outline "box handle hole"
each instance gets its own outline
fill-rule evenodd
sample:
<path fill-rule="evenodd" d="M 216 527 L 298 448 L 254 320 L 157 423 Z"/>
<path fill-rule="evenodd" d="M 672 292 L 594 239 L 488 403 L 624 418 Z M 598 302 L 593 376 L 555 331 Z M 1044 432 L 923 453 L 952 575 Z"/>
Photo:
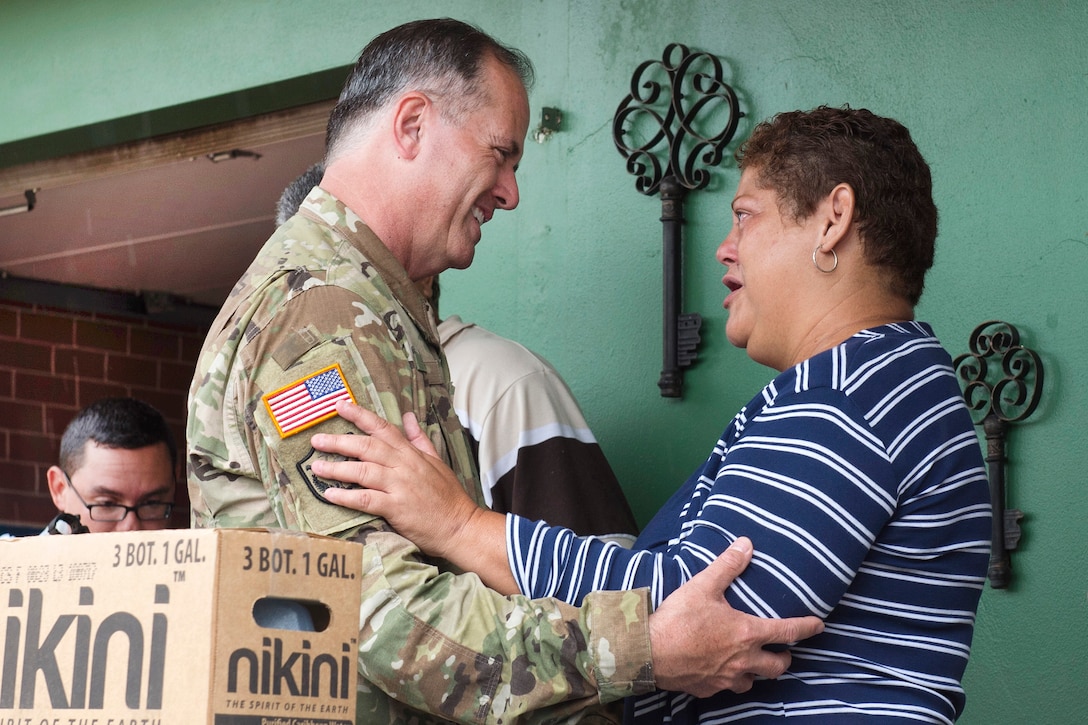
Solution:
<path fill-rule="evenodd" d="M 320 632 L 325 631 L 329 625 L 331 614 L 329 608 L 323 603 L 310 600 L 300 600 L 277 597 L 263 597 L 254 603 L 252 611 L 253 617 L 257 624 L 264 628 L 297 631 Z"/>

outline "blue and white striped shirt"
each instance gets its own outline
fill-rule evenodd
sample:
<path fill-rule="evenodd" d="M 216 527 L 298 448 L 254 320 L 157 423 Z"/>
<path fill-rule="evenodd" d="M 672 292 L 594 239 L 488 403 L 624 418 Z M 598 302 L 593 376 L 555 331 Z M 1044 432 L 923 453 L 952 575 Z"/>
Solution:
<path fill-rule="evenodd" d="M 989 493 L 979 444 L 947 354 L 925 323 L 907 322 L 862 331 L 840 345 L 781 373 L 738 413 L 706 461 L 649 524 L 632 550 L 513 516 L 508 517 L 507 532 L 511 568 L 522 591 L 532 597 L 554 596 L 576 604 L 591 590 L 650 586 L 653 606 L 709 563 L 739 535 L 753 539 L 755 559 L 726 593 L 733 607 L 768 618 L 814 614 L 826 620 L 824 633 L 794 646 L 791 669 L 778 680 L 757 682 L 747 694 L 726 692 L 704 699 L 661 691 L 628 702 L 628 722 L 719 723 L 801 717 L 807 722 L 836 723 L 883 721 L 951 723 L 962 711 L 965 699 L 961 685 L 988 559 L 990 527 Z"/>

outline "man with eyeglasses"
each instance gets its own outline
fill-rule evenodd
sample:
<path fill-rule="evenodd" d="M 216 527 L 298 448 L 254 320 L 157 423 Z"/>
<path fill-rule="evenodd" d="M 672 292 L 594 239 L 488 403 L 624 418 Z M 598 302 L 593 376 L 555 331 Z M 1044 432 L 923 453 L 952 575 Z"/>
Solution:
<path fill-rule="evenodd" d="M 92 533 L 167 528 L 174 504 L 177 451 L 173 436 L 163 416 L 149 404 L 132 398 L 106 398 L 89 405 L 78 413 L 65 430 L 60 443 L 59 464 L 48 468 L 47 479 L 51 496 L 59 512 L 43 533 Z"/>

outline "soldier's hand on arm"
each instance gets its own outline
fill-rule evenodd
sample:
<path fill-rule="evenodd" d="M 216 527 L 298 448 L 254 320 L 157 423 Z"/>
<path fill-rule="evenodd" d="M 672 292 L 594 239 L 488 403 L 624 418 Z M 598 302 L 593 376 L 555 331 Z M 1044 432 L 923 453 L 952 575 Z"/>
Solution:
<path fill-rule="evenodd" d="M 771 644 L 789 644 L 815 635 L 823 631 L 823 622 L 817 617 L 781 619 L 760 618 L 732 609 L 722 593 L 751 561 L 752 547 L 748 539 L 741 537 L 704 570 L 667 597 L 650 618 L 650 634 L 656 684 L 661 689 L 687 692 L 701 698 L 726 689 L 741 693 L 750 689 L 755 677 L 777 678 L 790 664 L 790 653 L 767 651 L 763 646 Z"/>

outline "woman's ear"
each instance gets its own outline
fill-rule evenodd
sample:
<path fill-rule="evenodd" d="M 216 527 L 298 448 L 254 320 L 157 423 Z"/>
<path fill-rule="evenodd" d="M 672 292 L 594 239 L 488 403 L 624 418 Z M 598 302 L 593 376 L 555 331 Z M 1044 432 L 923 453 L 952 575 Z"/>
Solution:
<path fill-rule="evenodd" d="M 821 236 L 820 246 L 826 252 L 831 251 L 840 242 L 847 237 L 853 226 L 855 199 L 854 191 L 850 185 L 845 183 L 840 183 L 834 187 L 825 199 L 820 208 L 824 216 L 824 224 Z"/>

